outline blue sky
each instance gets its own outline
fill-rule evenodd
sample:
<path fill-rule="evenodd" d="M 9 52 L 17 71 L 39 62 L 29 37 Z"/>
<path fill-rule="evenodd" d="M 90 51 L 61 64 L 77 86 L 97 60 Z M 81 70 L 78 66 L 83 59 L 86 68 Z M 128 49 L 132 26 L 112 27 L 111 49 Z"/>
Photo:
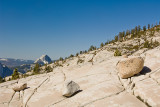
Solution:
<path fill-rule="evenodd" d="M 154 24 L 160 21 L 160 16 L 159 12 L 160 8 L 160 0 L 0 0 L 0 58 L 11 58 L 32 59 L 34 60 L 39 57 L 43 54 L 47 54 L 53 59 L 57 59 L 62 56 L 63 57 L 69 56 L 70 54 L 74 54 L 82 50 L 87 50 L 92 45 L 99 47 L 101 42 L 105 42 L 113 37 L 121 31 L 134 28 L 137 24 L 143 26 L 149 24 Z"/>

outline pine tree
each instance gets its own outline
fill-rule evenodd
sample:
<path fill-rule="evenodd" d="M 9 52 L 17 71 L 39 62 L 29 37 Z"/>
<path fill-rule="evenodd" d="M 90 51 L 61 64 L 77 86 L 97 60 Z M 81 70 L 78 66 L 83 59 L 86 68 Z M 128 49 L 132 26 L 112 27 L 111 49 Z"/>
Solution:
<path fill-rule="evenodd" d="M 78 54 L 80 53 L 76 53 L 76 56 L 80 55 Z"/>
<path fill-rule="evenodd" d="M 143 31 L 146 31 L 146 26 L 143 26 Z"/>
<path fill-rule="evenodd" d="M 96 49 L 93 45 L 91 45 L 88 51 L 92 51 Z"/>
<path fill-rule="evenodd" d="M 70 57 L 71 58 L 75 56 L 71 54 Z"/>
<path fill-rule="evenodd" d="M 142 31 L 141 30 L 141 28 L 139 24 L 138 26 L 138 32 Z"/>
<path fill-rule="evenodd" d="M 19 77 L 18 69 L 16 69 L 18 68 L 14 69 L 14 71 L 12 75 L 12 80 L 18 79 Z"/>
<path fill-rule="evenodd" d="M 37 62 L 33 70 L 33 72 L 34 74 L 38 74 L 40 70 L 40 66 Z"/>
<path fill-rule="evenodd" d="M 82 54 L 82 51 L 80 51 L 80 54 Z"/>
<path fill-rule="evenodd" d="M 104 45 L 102 42 L 100 46 L 102 48 Z"/>
<path fill-rule="evenodd" d="M 135 34 L 139 33 L 138 32 L 138 27 L 136 25 L 135 30 Z"/>
<path fill-rule="evenodd" d="M 150 29 L 150 24 L 148 24 L 148 29 Z"/>
<path fill-rule="evenodd" d="M 115 42 L 119 41 L 118 40 L 118 36 L 115 36 Z"/>
<path fill-rule="evenodd" d="M 59 61 L 63 61 L 64 60 L 61 56 L 59 59 Z"/>

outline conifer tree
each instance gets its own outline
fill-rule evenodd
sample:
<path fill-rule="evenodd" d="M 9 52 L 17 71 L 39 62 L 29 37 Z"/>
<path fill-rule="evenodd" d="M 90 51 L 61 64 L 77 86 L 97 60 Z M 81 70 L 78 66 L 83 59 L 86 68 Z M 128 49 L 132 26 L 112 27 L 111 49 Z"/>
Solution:
<path fill-rule="evenodd" d="M 34 74 L 38 74 L 40 70 L 40 66 L 37 62 L 33 70 Z"/>
<path fill-rule="evenodd" d="M 118 36 L 115 36 L 115 42 L 119 41 L 118 40 Z"/>
<path fill-rule="evenodd" d="M 146 31 L 146 26 L 143 26 L 143 31 Z"/>
<path fill-rule="evenodd" d="M 19 77 L 18 69 L 16 69 L 18 68 L 14 69 L 14 71 L 12 75 L 12 80 L 18 79 Z"/>
<path fill-rule="evenodd" d="M 104 45 L 102 42 L 100 46 L 102 48 Z"/>
<path fill-rule="evenodd" d="M 148 29 L 150 29 L 150 24 L 148 24 Z"/>

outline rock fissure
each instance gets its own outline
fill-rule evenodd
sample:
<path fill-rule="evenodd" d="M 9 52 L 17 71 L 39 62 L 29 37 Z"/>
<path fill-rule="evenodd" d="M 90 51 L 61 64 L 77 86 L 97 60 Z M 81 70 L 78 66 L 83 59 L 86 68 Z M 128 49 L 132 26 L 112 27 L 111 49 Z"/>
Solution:
<path fill-rule="evenodd" d="M 41 82 L 32 92 L 32 93 L 27 100 L 24 105 L 24 107 L 26 107 L 28 102 L 35 93 L 36 92 L 38 88 L 40 88 L 43 83 L 47 80 L 49 79 L 47 78 Z"/>
<path fill-rule="evenodd" d="M 84 107 L 97 101 L 110 97 L 117 95 L 125 91 L 124 87 L 122 90 L 116 93 L 109 95 L 106 96 L 92 101 L 85 104 L 79 107 Z"/>
<path fill-rule="evenodd" d="M 9 99 L 8 106 L 9 106 L 11 101 L 12 101 L 13 98 L 16 92 L 13 92 L 13 93 L 10 100 Z"/>

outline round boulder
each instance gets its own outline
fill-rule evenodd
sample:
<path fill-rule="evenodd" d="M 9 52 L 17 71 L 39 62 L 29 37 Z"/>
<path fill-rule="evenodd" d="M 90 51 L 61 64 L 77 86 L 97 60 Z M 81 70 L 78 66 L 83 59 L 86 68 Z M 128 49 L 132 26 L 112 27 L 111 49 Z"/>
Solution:
<path fill-rule="evenodd" d="M 13 90 L 16 91 L 20 91 L 25 89 L 26 87 L 27 89 L 27 83 L 19 83 L 21 84 L 17 84 L 12 87 Z"/>
<path fill-rule="evenodd" d="M 135 75 L 136 74 L 137 74 L 142 70 L 144 65 L 144 61 L 142 57 L 138 56 L 139 57 L 135 57 L 125 58 L 121 60 L 117 63 L 117 69 L 121 78 L 125 79 Z"/>

